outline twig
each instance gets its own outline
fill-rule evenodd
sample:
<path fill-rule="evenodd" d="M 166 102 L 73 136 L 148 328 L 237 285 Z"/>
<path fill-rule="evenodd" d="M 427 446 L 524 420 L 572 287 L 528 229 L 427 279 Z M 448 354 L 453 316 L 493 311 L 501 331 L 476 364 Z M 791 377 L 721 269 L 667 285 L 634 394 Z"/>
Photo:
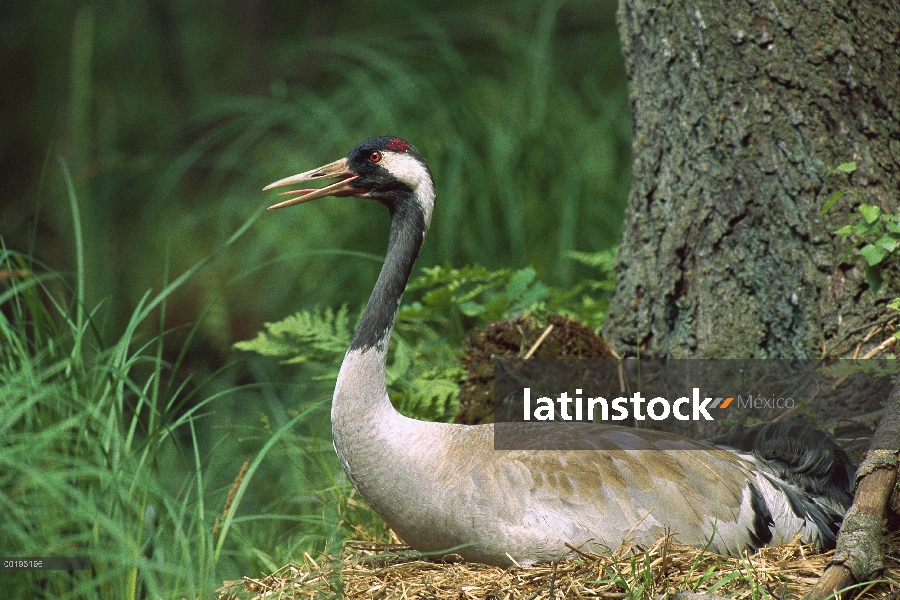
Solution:
<path fill-rule="evenodd" d="M 882 350 L 888 346 L 897 342 L 897 338 L 892 335 L 884 340 L 881 344 L 864 355 L 862 359 L 870 359 Z"/>
<path fill-rule="evenodd" d="M 554 588 L 556 580 L 557 570 L 558 565 L 559 561 L 558 560 L 553 562 L 553 570 L 552 572 L 548 596 L 549 596 L 550 600 L 554 600 L 555 597 L 554 592 Z"/>
<path fill-rule="evenodd" d="M 540 593 L 544 588 L 544 586 L 542 586 L 538 588 L 524 600 L 534 600 Z"/>
<path fill-rule="evenodd" d="M 620 393 L 624 393 L 626 390 L 624 379 L 624 373 L 623 364 L 620 359 L 617 369 L 618 378 L 620 389 Z"/>
<path fill-rule="evenodd" d="M 547 337 L 554 327 L 555 326 L 550 323 L 541 335 L 526 354 L 524 358 L 526 360 L 531 358 L 531 357 Z"/>
<path fill-rule="evenodd" d="M 522 568 L 522 566 L 507 552 L 506 551 L 506 555 L 514 565 L 518 568 Z"/>
<path fill-rule="evenodd" d="M 897 338 L 892 335 L 884 340 L 880 345 L 866 353 L 861 360 L 866 360 L 870 359 L 888 346 L 897 342 Z M 831 387 L 832 391 L 836 389 L 847 379 L 847 376 L 843 376 L 834 382 Z M 853 358 L 855 361 L 859 348 L 859 346 L 858 346 Z"/>
<path fill-rule="evenodd" d="M 585 558 L 591 560 L 596 560 L 599 556 L 595 554 L 590 554 L 585 552 L 580 549 L 580 547 L 576 547 L 571 544 L 567 542 L 564 545 L 572 551 Z M 591 541 L 592 540 L 588 540 L 585 544 Z"/>
<path fill-rule="evenodd" d="M 845 332 L 829 347 L 825 348 L 823 343 L 822 359 L 826 357 L 848 339 L 852 336 L 868 327 L 876 326 L 887 323 L 894 319 L 898 318 L 897 312 L 892 311 L 871 323 L 863 323 L 865 324 L 850 329 Z"/>

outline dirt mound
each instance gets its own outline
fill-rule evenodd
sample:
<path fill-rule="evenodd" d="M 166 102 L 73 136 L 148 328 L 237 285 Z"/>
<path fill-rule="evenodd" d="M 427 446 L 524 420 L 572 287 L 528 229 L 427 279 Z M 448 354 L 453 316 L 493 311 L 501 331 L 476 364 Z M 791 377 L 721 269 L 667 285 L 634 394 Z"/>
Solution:
<path fill-rule="evenodd" d="M 484 330 L 476 330 L 470 333 L 469 340 L 462 362 L 468 378 L 462 384 L 459 399 L 460 409 L 455 419 L 457 423 L 472 424 L 488 423 L 493 421 L 493 395 L 494 361 L 498 359 L 530 358 L 545 359 L 611 359 L 615 356 L 606 341 L 587 326 L 571 318 L 551 313 L 544 324 L 531 315 L 505 319 L 490 323 Z"/>

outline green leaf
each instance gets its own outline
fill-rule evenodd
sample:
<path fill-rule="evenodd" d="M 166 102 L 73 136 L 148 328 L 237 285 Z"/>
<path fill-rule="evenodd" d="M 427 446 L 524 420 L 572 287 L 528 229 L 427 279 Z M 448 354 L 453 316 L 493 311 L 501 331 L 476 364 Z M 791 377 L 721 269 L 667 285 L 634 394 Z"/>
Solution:
<path fill-rule="evenodd" d="M 847 237 L 852 234 L 855 229 L 853 225 L 847 225 L 839 229 L 834 231 L 834 233 L 841 236 L 844 242 L 847 238 Z"/>
<path fill-rule="evenodd" d="M 393 347 L 392 360 L 386 369 L 386 383 L 389 387 L 393 385 L 398 381 L 407 377 L 415 357 L 415 349 L 401 337 L 397 336 Z"/>
<path fill-rule="evenodd" d="M 875 245 L 883 249 L 888 253 L 894 252 L 900 244 L 895 234 L 885 234 L 875 241 Z"/>
<path fill-rule="evenodd" d="M 391 401 L 403 415 L 435 421 L 450 421 L 458 410 L 459 385 L 465 374 L 459 364 L 458 347 L 448 342 L 445 336 L 430 328 L 419 324 L 409 327 L 399 322 L 399 332 L 394 335 L 386 371 L 386 380 Z"/>
<path fill-rule="evenodd" d="M 587 266 L 597 268 L 605 272 L 609 272 L 613 270 L 614 262 L 619 247 L 616 247 L 603 251 L 588 253 L 589 252 L 569 251 L 567 257 Z"/>
<path fill-rule="evenodd" d="M 868 244 L 859 250 L 860 254 L 865 258 L 869 267 L 877 265 L 884 259 L 886 252 L 882 249 L 872 244 Z"/>
<path fill-rule="evenodd" d="M 857 164 L 854 160 L 850 162 L 843 163 L 837 166 L 835 170 L 837 172 L 848 174 L 853 173 L 857 168 Z"/>
<path fill-rule="evenodd" d="M 528 286 L 535 279 L 536 273 L 533 268 L 527 267 L 515 272 L 507 287 L 507 295 L 512 299 L 518 298 L 520 296 L 525 292 Z"/>
<path fill-rule="evenodd" d="M 854 233 L 858 236 L 863 236 L 880 232 L 880 220 L 875 221 L 874 223 L 870 223 L 863 219 L 857 225 Z"/>
<path fill-rule="evenodd" d="M 522 295 L 514 305 L 509 308 L 509 312 L 514 313 L 522 311 L 530 312 L 548 297 L 549 293 L 549 288 L 541 282 L 537 282 Z"/>
<path fill-rule="evenodd" d="M 423 269 L 423 275 L 410 281 L 406 289 L 408 291 L 439 286 L 454 286 L 458 287 L 461 282 L 475 281 L 488 282 L 506 276 L 511 272 L 507 270 L 491 271 L 481 265 L 477 265 L 456 269 L 445 266 L 437 266 Z"/>
<path fill-rule="evenodd" d="M 871 288 L 873 292 L 877 294 L 883 282 L 882 270 L 879 264 L 874 266 L 867 266 L 865 269 L 865 279 Z"/>
<path fill-rule="evenodd" d="M 735 571 L 725 576 L 720 579 L 710 588 L 703 593 L 709 594 L 713 594 L 718 589 L 723 587 L 729 583 L 733 580 L 738 578 L 745 577 L 743 573 L 739 571 Z"/>
<path fill-rule="evenodd" d="M 841 190 L 836 192 L 828 199 L 820 210 L 818 215 L 822 215 L 826 212 L 842 197 L 846 194 L 846 190 Z"/>
<path fill-rule="evenodd" d="M 866 204 L 863 204 L 859 206 L 858 210 L 869 224 L 874 223 L 879 217 L 881 213 L 881 210 L 879 206 L 874 206 Z"/>
<path fill-rule="evenodd" d="M 894 219 L 888 219 L 884 218 L 882 220 L 887 230 L 891 232 L 900 234 L 900 224 Z"/>
<path fill-rule="evenodd" d="M 464 315 L 472 317 L 477 316 L 483 314 L 485 311 L 485 305 L 469 300 L 459 304 L 459 309 Z"/>

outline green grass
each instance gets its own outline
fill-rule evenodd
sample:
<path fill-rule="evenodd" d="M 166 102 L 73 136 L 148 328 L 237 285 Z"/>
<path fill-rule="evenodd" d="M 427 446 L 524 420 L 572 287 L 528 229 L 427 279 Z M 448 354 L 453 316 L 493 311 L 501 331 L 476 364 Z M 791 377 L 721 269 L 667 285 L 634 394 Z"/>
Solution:
<path fill-rule="evenodd" d="M 20 571 L 4 575 L 4 595 L 11 597 L 81 598 L 206 597 L 226 578 L 278 567 L 297 552 L 339 548 L 346 523 L 378 531 L 378 523 L 365 507 L 354 506 L 330 451 L 330 438 L 318 436 L 328 409 L 327 395 L 307 404 L 304 410 L 275 428 L 231 426 L 212 443 L 198 438 L 215 414 L 227 411 L 227 397 L 253 398 L 253 388 L 271 394 L 264 386 L 222 386 L 214 375 L 201 382 L 179 375 L 183 352 L 171 363 L 163 355 L 166 304 L 170 295 L 216 257 L 209 257 L 165 286 L 161 292 L 144 296 L 121 335 L 109 345 L 103 342 L 96 326 L 104 307 L 85 306 L 83 249 L 78 245 L 74 284 L 26 256 L 3 248 L 0 256 L 0 394 L 0 511 L 3 515 L 0 551 L 4 556 L 89 556 L 91 571 Z M 237 468 L 229 472 L 228 460 L 216 461 L 218 451 L 230 458 L 246 455 L 250 463 L 226 515 L 222 514 Z M 282 477 L 267 475 L 274 485 L 253 479 L 262 463 L 286 458 L 278 467 Z M 81 241 L 79 207 L 73 187 L 68 186 L 76 241 Z M 287 508 L 277 498 L 290 497 L 289 487 L 297 497 Z M 315 473 L 316 482 L 303 481 L 303 473 Z M 157 335 L 142 333 L 156 321 Z M 237 431 L 246 439 L 228 439 Z"/>
<path fill-rule="evenodd" d="M 204 480 L 195 438 L 195 420 L 210 398 L 185 407 L 192 398 L 186 386 L 172 387 L 175 368 L 162 360 L 162 335 L 143 339 L 136 333 L 146 320 L 164 317 L 166 298 L 193 273 L 187 272 L 156 295 L 145 294 L 120 337 L 113 344 L 102 344 L 94 322 L 102 308 L 84 305 L 85 264 L 78 202 L 67 170 L 63 167 L 73 214 L 76 262 L 74 285 L 25 256 L 5 249 L 0 256 L 0 269 L 14 274 L 0 290 L 0 461 L 0 509 L 4 515 L 2 549 L 6 556 L 89 556 L 91 571 L 58 572 L 22 571 L 6 575 L 4 592 L 12 597 L 133 597 L 165 594 L 174 589 L 195 597 L 212 584 L 215 565 L 206 520 Z M 167 488 L 163 465 L 178 463 L 185 476 L 178 491 Z M 184 456 L 172 436 L 184 434 L 194 439 Z"/>

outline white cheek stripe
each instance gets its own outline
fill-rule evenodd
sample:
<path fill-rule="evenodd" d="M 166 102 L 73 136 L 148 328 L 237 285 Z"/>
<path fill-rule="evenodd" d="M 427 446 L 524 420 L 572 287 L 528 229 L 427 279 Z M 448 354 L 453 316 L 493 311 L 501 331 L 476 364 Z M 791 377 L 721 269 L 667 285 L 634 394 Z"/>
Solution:
<path fill-rule="evenodd" d="M 381 166 L 412 189 L 421 205 L 425 215 L 426 228 L 430 225 L 435 199 L 435 189 L 430 175 L 425 167 L 418 160 L 406 153 L 384 151 Z"/>

